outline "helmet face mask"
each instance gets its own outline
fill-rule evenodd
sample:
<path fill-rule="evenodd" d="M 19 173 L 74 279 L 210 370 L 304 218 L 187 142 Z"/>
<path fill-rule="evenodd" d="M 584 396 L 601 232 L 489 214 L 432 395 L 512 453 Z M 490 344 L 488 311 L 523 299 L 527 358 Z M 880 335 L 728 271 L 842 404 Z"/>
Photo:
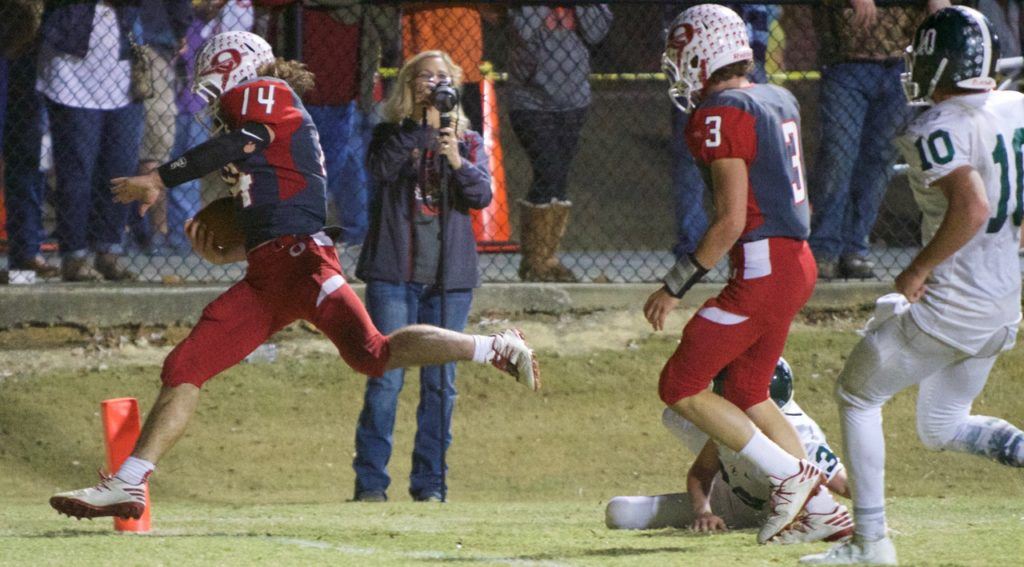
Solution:
<path fill-rule="evenodd" d="M 668 92 L 670 98 L 677 107 L 684 112 L 690 112 L 699 100 L 709 78 L 717 70 L 730 64 L 753 59 L 753 53 L 749 45 L 746 25 L 736 13 L 722 5 L 702 4 L 687 9 L 678 15 L 668 29 L 665 49 L 662 56 L 662 69 L 670 84 Z"/>
<path fill-rule="evenodd" d="M 996 63 L 999 57 L 999 41 L 988 19 L 975 10 L 960 5 L 940 10 L 928 16 L 916 31 L 913 44 L 907 48 L 905 55 L 906 70 L 901 76 L 904 92 L 910 104 L 915 106 L 934 104 L 933 96 L 936 89 L 947 90 L 963 89 L 985 91 L 995 88 L 996 84 L 994 77 Z"/>

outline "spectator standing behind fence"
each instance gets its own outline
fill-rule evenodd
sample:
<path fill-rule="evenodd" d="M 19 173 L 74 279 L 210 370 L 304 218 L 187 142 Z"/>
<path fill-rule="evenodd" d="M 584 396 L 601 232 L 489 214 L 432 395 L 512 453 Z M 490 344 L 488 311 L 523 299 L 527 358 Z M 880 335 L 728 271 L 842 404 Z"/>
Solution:
<path fill-rule="evenodd" d="M 818 155 L 809 179 L 810 195 L 813 210 L 810 243 L 817 261 L 821 278 L 874 278 L 874 263 L 868 259 L 870 233 L 880 208 L 896 156 L 893 140 L 911 117 L 899 78 L 904 69 L 903 56 L 906 46 L 911 43 L 914 31 L 926 14 L 924 7 L 912 6 L 876 7 L 873 0 L 826 0 L 821 8 L 825 12 L 815 19 L 820 39 L 820 50 L 823 67 L 819 98 L 820 128 Z M 934 11 L 949 4 L 947 0 L 929 0 L 928 9 Z"/>
<path fill-rule="evenodd" d="M 10 269 L 35 271 L 38 277 L 53 277 L 59 275 L 59 269 L 46 263 L 39 250 L 44 233 L 42 220 L 45 185 L 44 176 L 40 170 L 41 143 L 43 131 L 44 104 L 35 87 L 37 51 L 38 44 L 37 37 L 43 6 L 42 0 L 16 0 L 4 8 L 4 24 L 0 24 L 0 39 L 7 68 L 7 104 L 0 107 L 7 117 L 0 129 L 4 159 L 4 205 L 6 209 L 6 227 L 8 238 L 8 265 Z"/>
<path fill-rule="evenodd" d="M 522 259 L 518 275 L 524 281 L 576 281 L 574 274 L 557 259 L 556 253 L 567 228 L 571 203 L 567 194 L 568 176 L 591 99 L 590 75 L 590 50 L 606 36 L 612 21 L 612 12 L 605 4 L 587 6 L 565 7 L 554 5 L 510 8 L 509 14 L 512 36 L 506 103 L 509 109 L 511 124 L 531 163 L 533 178 L 526 199 L 520 201 Z"/>
<path fill-rule="evenodd" d="M 257 0 L 258 6 L 275 7 L 301 3 L 302 40 L 301 59 L 315 76 L 315 88 L 303 96 L 303 101 L 319 132 L 321 145 L 324 152 L 328 194 L 334 203 L 342 230 L 340 240 L 349 245 L 361 244 L 368 228 L 368 182 L 365 163 L 371 120 L 359 105 L 361 69 L 361 11 L 367 7 L 349 5 L 353 2 L 346 0 Z"/>
<path fill-rule="evenodd" d="M 53 144 L 54 167 L 56 172 L 57 232 L 62 257 L 61 274 L 64 281 L 130 280 L 136 277 L 134 273 L 118 265 L 129 207 L 114 202 L 108 183 L 111 178 L 129 176 L 136 172 L 142 133 L 142 105 L 133 99 L 131 91 L 130 35 L 139 15 L 139 0 L 122 0 L 116 3 L 103 0 L 85 0 L 75 3 L 59 0 L 45 0 L 37 87 L 45 97 Z M 93 270 L 86 262 L 90 247 L 96 253 Z"/>
<path fill-rule="evenodd" d="M 469 118 L 473 129 L 480 132 L 482 128 L 482 109 L 479 84 L 482 79 L 480 67 L 483 57 L 483 38 L 481 18 L 481 10 L 491 13 L 487 8 L 472 4 L 450 5 L 453 3 L 424 2 L 403 4 L 401 25 L 403 58 L 407 60 L 416 54 L 429 50 L 438 50 L 449 54 L 456 65 L 463 69 L 464 74 L 463 83 L 462 110 Z"/>
<path fill-rule="evenodd" d="M 677 237 L 673 252 L 677 259 L 694 252 L 700 239 L 707 230 L 708 220 L 704 205 L 706 186 L 692 155 L 687 147 L 684 135 L 689 117 L 673 105 L 671 111 L 672 116 L 671 169 L 672 185 L 675 202 Z M 761 4 L 751 5 L 730 5 L 728 7 L 740 15 L 746 26 L 753 55 L 754 66 L 749 78 L 753 83 L 766 83 L 767 78 L 765 69 L 771 22 L 775 19 L 778 7 Z M 664 9 L 664 20 L 667 27 L 676 16 L 680 6 L 673 5 Z"/>
<path fill-rule="evenodd" d="M 254 18 L 253 10 L 250 0 L 197 0 L 194 4 L 194 18 L 187 30 L 183 47 L 174 62 L 175 72 L 177 76 L 175 95 L 176 114 L 173 145 L 171 155 L 181 155 L 190 148 L 207 141 L 213 126 L 211 118 L 204 113 L 206 102 L 190 89 L 195 74 L 195 57 L 202 45 L 208 38 L 223 32 L 252 30 Z M 188 254 L 192 247 L 184 229 L 185 222 L 197 214 L 203 203 L 201 180 L 191 180 L 165 194 L 163 198 L 166 205 L 166 233 L 162 247 L 167 253 Z"/>
<path fill-rule="evenodd" d="M 988 17 L 1000 41 L 1001 57 L 1005 58 L 1021 56 L 1021 30 L 1024 25 L 1024 10 L 1022 10 L 1022 0 L 978 0 L 976 4 L 979 11 Z"/>
<path fill-rule="evenodd" d="M 359 259 L 357 276 L 367 282 L 366 307 L 376 327 L 385 335 L 405 325 L 419 323 L 437 325 L 441 323 L 440 255 L 444 255 L 447 328 L 460 332 L 465 326 L 472 299 L 472 289 L 479 285 L 478 260 L 469 210 L 485 208 L 491 201 L 490 177 L 481 135 L 469 129 L 469 121 L 460 111 L 451 128 L 440 128 L 440 114 L 427 102 L 431 90 L 442 81 L 460 87 L 462 71 L 445 52 L 431 50 L 415 55 L 403 64 L 392 92 L 382 107 L 383 122 L 375 130 L 367 159 L 374 189 L 371 210 L 371 227 Z M 356 474 L 355 501 L 385 501 L 390 479 L 387 472 L 399 392 L 403 385 L 404 369 L 394 369 L 367 380 L 365 398 L 356 433 L 356 456 L 353 463 Z M 454 364 L 448 364 L 444 374 L 445 415 L 441 414 L 442 366 L 423 366 L 420 372 L 420 398 L 409 491 L 416 501 L 442 501 L 447 488 L 442 485 L 442 453 L 451 442 L 450 425 L 455 399 Z M 450 164 L 448 209 L 441 211 L 441 160 Z M 446 214 L 445 249 L 441 248 L 440 214 Z M 440 436 L 442 417 L 445 434 L 443 445 Z"/>
<path fill-rule="evenodd" d="M 175 101 L 175 73 L 173 63 L 182 47 L 185 36 L 193 17 L 191 0 L 142 0 L 140 6 L 141 46 L 151 66 L 153 95 L 143 101 L 144 127 L 139 159 L 138 173 L 142 176 L 169 159 L 175 138 L 177 109 Z M 168 233 L 165 202 L 161 200 L 145 217 L 134 214 L 138 207 L 133 207 L 133 214 L 129 215 L 129 223 L 135 241 L 144 249 L 152 249 L 154 236 Z"/>

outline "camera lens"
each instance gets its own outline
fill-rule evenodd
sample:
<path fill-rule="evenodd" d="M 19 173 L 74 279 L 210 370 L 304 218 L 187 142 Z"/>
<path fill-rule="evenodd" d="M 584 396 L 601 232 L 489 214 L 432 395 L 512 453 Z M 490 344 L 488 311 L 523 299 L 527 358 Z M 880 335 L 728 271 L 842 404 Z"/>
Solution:
<path fill-rule="evenodd" d="M 431 91 L 429 98 L 430 104 L 440 112 L 445 113 L 451 112 L 458 105 L 459 99 L 459 95 L 456 89 L 448 82 L 441 82 L 434 86 Z"/>

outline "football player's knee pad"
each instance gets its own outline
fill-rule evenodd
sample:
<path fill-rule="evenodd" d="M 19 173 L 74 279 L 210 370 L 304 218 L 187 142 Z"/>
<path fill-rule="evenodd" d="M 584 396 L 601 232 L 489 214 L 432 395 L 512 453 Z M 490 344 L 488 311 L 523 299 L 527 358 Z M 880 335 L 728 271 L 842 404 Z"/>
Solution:
<path fill-rule="evenodd" d="M 707 389 L 712 380 L 713 376 L 700 376 L 688 370 L 674 358 L 670 358 L 662 370 L 659 381 L 659 397 L 667 405 L 673 405 L 685 398 L 691 397 Z"/>
<path fill-rule="evenodd" d="M 189 364 L 184 364 L 180 357 L 175 356 L 176 352 L 175 350 L 165 359 L 161 373 L 161 381 L 164 386 L 175 387 L 184 384 L 191 384 L 200 388 L 212 376 L 204 376 Z"/>
<path fill-rule="evenodd" d="M 866 409 L 876 405 L 880 406 L 881 404 L 874 404 L 865 398 L 854 393 L 845 388 L 842 383 L 837 383 L 834 393 L 834 397 L 840 408 L 849 408 Z"/>
<path fill-rule="evenodd" d="M 635 530 L 656 529 L 667 527 L 685 527 L 684 518 L 688 501 L 685 494 L 668 494 L 656 496 L 620 496 L 612 498 L 606 507 L 606 526 L 610 529 L 631 529 Z"/>

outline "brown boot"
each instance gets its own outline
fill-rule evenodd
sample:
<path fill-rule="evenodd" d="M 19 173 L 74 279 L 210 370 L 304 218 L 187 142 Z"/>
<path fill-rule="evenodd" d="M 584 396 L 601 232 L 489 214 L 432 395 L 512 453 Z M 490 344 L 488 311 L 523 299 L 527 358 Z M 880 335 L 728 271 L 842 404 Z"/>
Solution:
<path fill-rule="evenodd" d="M 133 281 L 137 279 L 137 274 L 125 268 L 121 268 L 118 264 L 118 260 L 120 255 L 112 253 L 97 253 L 95 260 L 95 268 L 101 274 L 103 278 L 109 281 Z"/>
<path fill-rule="evenodd" d="M 578 281 L 569 269 L 560 263 L 556 255 L 559 243 L 566 230 L 570 204 L 566 202 L 556 202 L 549 204 L 537 205 L 524 201 L 519 201 L 521 210 L 522 230 L 521 246 L 522 258 L 519 271 L 521 281 L 554 282 L 574 282 Z"/>
<path fill-rule="evenodd" d="M 61 277 L 63 281 L 70 282 L 94 282 L 99 281 L 103 278 L 101 274 L 88 265 L 86 257 L 80 258 L 63 258 L 61 265 Z"/>

